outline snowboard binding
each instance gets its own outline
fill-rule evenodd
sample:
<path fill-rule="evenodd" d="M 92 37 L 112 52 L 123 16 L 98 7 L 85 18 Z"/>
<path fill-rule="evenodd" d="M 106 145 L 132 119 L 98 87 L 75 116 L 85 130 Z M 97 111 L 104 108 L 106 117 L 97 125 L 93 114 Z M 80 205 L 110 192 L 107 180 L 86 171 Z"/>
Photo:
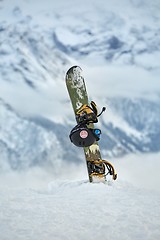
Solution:
<path fill-rule="evenodd" d="M 96 105 L 92 100 L 91 102 L 91 106 L 86 105 L 86 104 L 81 107 L 77 112 L 76 115 L 76 119 L 78 123 L 71 131 L 69 136 L 72 143 L 77 146 L 80 147 L 87 147 L 91 146 L 95 142 L 100 140 L 101 130 L 99 129 L 92 128 L 88 125 L 91 123 L 97 123 L 98 121 L 98 117 L 105 111 L 105 107 L 103 107 L 101 112 L 99 115 L 98 113 Z"/>
<path fill-rule="evenodd" d="M 102 178 L 103 176 L 107 177 L 107 175 L 111 175 L 113 180 L 116 180 L 117 178 L 117 174 L 112 164 L 109 162 L 105 160 L 89 160 L 91 161 L 87 161 L 87 163 L 89 175 L 90 178 L 95 177 Z"/>

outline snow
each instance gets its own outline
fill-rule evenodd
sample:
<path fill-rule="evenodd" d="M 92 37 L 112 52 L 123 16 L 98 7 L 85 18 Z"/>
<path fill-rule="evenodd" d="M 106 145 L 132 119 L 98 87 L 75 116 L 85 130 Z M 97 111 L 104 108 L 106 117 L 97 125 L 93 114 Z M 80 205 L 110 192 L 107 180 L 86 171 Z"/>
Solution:
<path fill-rule="evenodd" d="M 91 185 L 80 181 L 81 182 L 64 182 L 52 184 L 48 192 L 43 192 L 31 190 L 13 190 L 7 193 L 1 192 L 1 216 L 3 216 L 3 220 L 1 223 L 1 240 L 18 239 L 16 240 L 29 239 L 37 240 L 46 239 L 53 239 L 57 240 L 64 239 L 73 240 L 75 239 L 80 240 L 92 238 L 94 240 L 102 238 L 109 239 L 113 238 L 117 239 L 147 239 L 145 240 L 158 239 L 160 235 L 159 224 L 160 211 L 158 202 L 159 198 L 159 194 L 152 194 L 139 189 L 136 189 L 125 184 L 121 184 L 116 186 L 107 186 L 100 184 Z"/>
<path fill-rule="evenodd" d="M 159 205 L 160 193 L 160 179 L 159 175 L 160 163 L 160 154 L 136 154 L 126 156 L 122 158 L 110 159 L 118 174 L 118 179 L 114 182 L 110 181 L 106 184 L 89 184 L 87 177 L 87 169 L 80 151 L 75 153 L 71 145 L 72 156 L 70 162 L 64 157 L 69 154 L 67 147 L 68 141 L 60 142 L 59 134 L 62 126 L 58 130 L 58 124 L 73 124 L 74 117 L 64 82 L 64 76 L 69 67 L 77 64 L 82 67 L 90 96 L 99 106 L 105 105 L 108 98 L 125 97 L 129 99 L 142 98 L 149 102 L 155 114 L 146 107 L 139 115 L 147 114 L 140 118 L 140 123 L 144 118 L 147 130 L 153 122 L 153 128 L 146 133 L 145 141 L 152 140 L 146 136 L 159 131 L 159 112 L 156 107 L 159 102 L 160 85 L 159 78 L 160 68 L 159 61 L 160 57 L 159 38 L 160 7 L 159 0 L 125 0 L 121 1 L 87 0 L 81 2 L 70 0 L 49 1 L 29 0 L 2 0 L 0 4 L 0 42 L 1 46 L 0 55 L 0 121 L 0 240 L 30 240 L 53 239 L 57 240 L 66 239 L 70 240 L 99 239 L 134 240 L 160 240 L 160 209 Z M 128 123 L 123 115 L 113 111 L 110 105 L 102 117 L 105 124 L 109 122 L 129 136 L 141 140 L 142 132 Z M 57 123 L 54 130 L 42 126 L 28 117 L 36 115 L 50 119 Z M 112 154 L 118 151 L 116 147 L 121 143 L 115 138 L 117 144 L 112 150 Z M 74 157 L 81 157 L 81 163 L 73 162 Z M 158 146 L 159 137 L 155 141 Z"/>
<path fill-rule="evenodd" d="M 52 239 L 59 240 L 63 239 L 74 240 L 92 239 L 94 240 L 103 238 L 108 239 L 114 238 L 118 240 L 135 240 L 139 239 L 152 240 L 158 240 L 160 236 L 160 224 L 159 226 L 160 212 L 159 202 L 160 196 L 159 160 L 160 154 L 130 156 L 124 159 L 117 159 L 114 163 L 118 173 L 118 179 L 107 184 L 99 183 L 91 184 L 88 182 L 84 164 L 79 165 L 77 175 L 75 171 L 76 166 L 65 166 L 65 169 L 60 169 L 59 177 L 47 173 L 42 169 L 38 168 L 26 173 L 19 173 L 19 175 L 12 173 L 5 175 L 1 175 L 0 198 L 0 204 L 1 208 L 0 215 L 0 224 L 1 240 L 8 240 L 13 239 L 22 240 L 33 239 L 31 240 Z"/>

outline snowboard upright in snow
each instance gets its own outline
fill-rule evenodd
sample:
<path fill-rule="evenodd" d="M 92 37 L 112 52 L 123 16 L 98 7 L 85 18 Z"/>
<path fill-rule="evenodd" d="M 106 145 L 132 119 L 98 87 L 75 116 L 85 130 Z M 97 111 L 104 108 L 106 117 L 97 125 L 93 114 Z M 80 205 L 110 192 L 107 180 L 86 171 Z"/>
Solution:
<path fill-rule="evenodd" d="M 73 108 L 77 123 L 76 127 L 71 131 L 74 132 L 75 138 L 77 141 L 77 133 L 80 140 L 77 144 L 83 144 L 78 146 L 83 147 L 86 161 L 89 179 L 90 182 L 102 182 L 106 181 L 106 176 L 111 175 L 114 180 L 118 177 L 113 166 L 108 161 L 102 160 L 99 146 L 97 141 L 100 138 L 95 137 L 96 140 L 94 141 L 95 132 L 100 129 L 95 129 L 94 122 L 86 120 L 86 115 L 85 118 L 85 125 L 81 121 L 79 115 L 80 111 L 82 113 L 81 116 L 85 116 L 83 115 L 86 114 L 86 111 L 82 109 L 91 109 L 88 99 L 84 78 L 82 73 L 82 69 L 78 66 L 73 66 L 67 71 L 66 76 L 66 83 L 70 98 Z M 71 137 L 71 141 L 75 139 Z M 87 117 L 90 116 L 88 113 Z"/>

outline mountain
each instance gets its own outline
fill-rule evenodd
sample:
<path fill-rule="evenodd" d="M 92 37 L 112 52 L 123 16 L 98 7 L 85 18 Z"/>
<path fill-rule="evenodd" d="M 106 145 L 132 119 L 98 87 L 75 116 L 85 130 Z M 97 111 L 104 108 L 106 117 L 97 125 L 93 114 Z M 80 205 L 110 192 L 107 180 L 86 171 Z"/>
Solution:
<path fill-rule="evenodd" d="M 107 136 L 101 139 L 107 139 L 106 145 L 110 145 L 111 150 L 110 155 L 115 154 L 115 156 L 132 152 L 159 152 L 159 144 L 160 125 L 159 121 L 160 113 L 159 104 L 160 106 L 160 101 L 154 101 L 148 100 L 141 98 L 136 98 L 132 99 L 128 98 L 115 98 L 107 99 L 107 101 L 112 111 L 111 117 L 102 123 L 105 128 L 103 131 L 107 133 Z"/>
<path fill-rule="evenodd" d="M 63 151 L 55 134 L 54 133 L 39 126 L 33 122 L 26 119 L 17 114 L 10 106 L 6 104 L 2 100 L 0 101 L 1 115 L 0 124 L 1 128 L 0 137 L 0 142 L 1 156 L 0 161 L 1 169 L 5 170 L 14 169 L 26 169 L 35 165 L 44 166 L 46 165 L 46 162 L 51 166 L 57 167 L 60 163 L 61 159 L 62 159 Z M 57 151 L 53 151 L 55 147 Z"/>
<path fill-rule="evenodd" d="M 99 123 L 103 133 L 101 143 L 100 143 L 104 157 L 118 157 L 133 152 L 160 152 L 159 140 L 160 124 L 158 120 L 160 116 L 159 104 L 160 100 L 160 86 L 159 81 L 160 63 L 160 28 L 159 1 L 128 0 L 107 2 L 103 0 L 82 1 L 79 7 L 77 7 L 78 1 L 71 0 L 66 2 L 62 0 L 55 2 L 45 1 L 45 3 L 36 0 L 33 2 L 16 0 L 12 2 L 6 0 L 0 2 L 0 79 L 1 83 L 0 94 L 1 101 L 0 124 L 1 129 L 0 138 L 1 159 L 0 164 L 2 169 L 24 169 L 36 166 L 51 166 L 55 170 L 56 163 L 63 167 L 64 162 L 81 162 L 83 152 L 71 145 L 68 138 L 69 133 L 75 122 L 64 79 L 67 69 L 71 66 L 77 64 L 83 68 L 90 99 L 95 101 L 99 107 L 106 105 L 108 110 L 102 117 Z"/>

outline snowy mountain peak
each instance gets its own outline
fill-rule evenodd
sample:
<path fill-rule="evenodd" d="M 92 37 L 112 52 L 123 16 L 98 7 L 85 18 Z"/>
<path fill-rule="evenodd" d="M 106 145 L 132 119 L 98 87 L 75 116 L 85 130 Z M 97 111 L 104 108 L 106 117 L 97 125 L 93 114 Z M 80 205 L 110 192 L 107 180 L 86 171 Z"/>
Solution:
<path fill-rule="evenodd" d="M 103 0 L 82 1 L 78 8 L 73 0 L 53 2 L 47 0 L 47 2 L 17 0 L 13 1 L 6 0 L 0 2 L 0 76 L 1 86 L 0 90 L 1 106 L 1 133 L 0 138 L 3 157 L 12 162 L 10 155 L 14 156 L 13 162 L 18 161 L 17 168 L 29 159 L 26 166 L 34 165 L 35 161 L 39 162 L 46 148 L 46 159 L 55 151 L 57 156 L 57 149 L 61 149 L 63 156 L 67 155 L 67 161 L 80 161 L 82 155 L 76 154 L 76 160 L 73 155 L 77 151 L 71 147 L 68 137 L 68 133 L 75 123 L 75 121 L 64 80 L 65 74 L 69 67 L 76 64 L 81 66 L 84 72 L 89 97 L 96 102 L 98 106 L 109 105 L 109 110 L 100 123 L 104 134 L 101 143 L 102 150 L 105 156 L 118 156 L 131 152 L 142 152 L 159 151 L 159 107 L 160 86 L 159 81 L 160 63 L 160 56 L 159 1 L 125 0 L 120 2 L 116 0 L 107 3 Z M 33 138 L 38 140 L 36 147 L 41 151 L 32 149 Z M 42 148 L 42 141 L 46 142 Z M 15 127 L 20 126 L 21 131 Z M 33 151 L 32 156 L 29 154 Z"/>

